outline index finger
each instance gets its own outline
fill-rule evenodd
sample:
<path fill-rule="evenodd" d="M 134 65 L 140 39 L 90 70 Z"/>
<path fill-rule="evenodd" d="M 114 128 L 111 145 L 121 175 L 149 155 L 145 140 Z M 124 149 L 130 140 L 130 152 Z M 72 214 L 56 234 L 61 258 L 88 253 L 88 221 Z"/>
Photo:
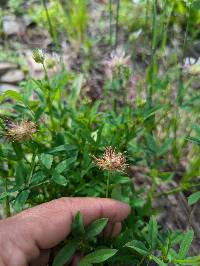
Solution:
<path fill-rule="evenodd" d="M 74 216 L 79 210 L 83 216 L 84 224 L 88 224 L 92 221 L 102 217 L 108 218 L 112 222 L 119 222 L 123 220 L 128 216 L 130 209 L 127 204 L 112 199 L 92 198 L 61 198 L 35 207 L 22 212 L 6 221 L 5 224 L 8 228 L 7 232 L 11 232 L 10 238 L 15 237 L 23 248 L 30 254 L 30 250 L 34 250 L 36 246 L 40 249 L 48 249 L 55 246 L 67 237 L 71 230 L 71 226 Z M 1 225 L 0 230 L 1 232 Z"/>

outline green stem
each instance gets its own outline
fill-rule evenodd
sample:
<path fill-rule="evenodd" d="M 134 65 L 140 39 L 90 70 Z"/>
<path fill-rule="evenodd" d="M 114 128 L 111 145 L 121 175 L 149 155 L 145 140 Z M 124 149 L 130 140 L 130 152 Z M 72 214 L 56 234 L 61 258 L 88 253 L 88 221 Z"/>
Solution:
<path fill-rule="evenodd" d="M 45 79 L 47 83 L 48 87 L 48 91 L 47 102 L 49 108 L 49 112 L 52 125 L 53 131 L 55 130 L 55 126 L 53 116 L 53 107 L 51 99 L 50 81 L 47 70 L 45 66 L 44 61 L 42 64 L 45 74 Z"/>
<path fill-rule="evenodd" d="M 5 206 L 6 216 L 7 218 L 11 216 L 10 205 L 9 196 L 6 196 L 5 201 Z M 5 180 L 5 191 L 8 192 L 8 178 L 6 175 Z"/>
<path fill-rule="evenodd" d="M 142 257 L 142 258 L 138 263 L 136 266 L 138 266 L 142 265 L 143 261 L 145 260 L 146 256 Z"/>
<path fill-rule="evenodd" d="M 119 16 L 120 4 L 120 0 L 117 0 L 117 4 L 116 15 L 116 23 L 115 38 L 115 50 L 117 48 L 118 42 L 119 27 Z"/>
<path fill-rule="evenodd" d="M 191 184 L 190 186 L 184 187 L 177 187 L 173 189 L 166 191 L 163 192 L 156 195 L 155 194 L 155 198 L 160 197 L 165 195 L 169 195 L 180 192 L 189 190 L 189 189 L 197 187 L 200 187 L 200 183 L 198 184 Z"/>
<path fill-rule="evenodd" d="M 109 196 L 109 192 L 110 180 L 110 173 L 108 172 L 106 186 L 106 198 L 110 197 Z"/>
<path fill-rule="evenodd" d="M 32 177 L 35 166 L 35 162 L 37 151 L 38 150 L 36 150 L 33 155 L 32 158 L 31 166 L 30 173 L 29 177 L 28 178 L 27 185 L 29 188 L 31 181 Z"/>
<path fill-rule="evenodd" d="M 48 75 L 47 70 L 45 66 L 44 61 L 42 64 L 45 74 L 45 79 L 48 83 L 49 86 L 50 83 Z"/>
<path fill-rule="evenodd" d="M 109 0 L 109 43 L 111 47 L 112 45 L 112 0 Z"/>
<path fill-rule="evenodd" d="M 51 36 L 54 41 L 55 41 L 55 38 L 53 29 L 51 21 L 48 10 L 46 2 L 46 0 L 42 0 L 43 6 L 45 10 L 46 15 L 49 28 L 49 31 Z"/>
<path fill-rule="evenodd" d="M 29 188 L 30 190 L 34 188 L 38 187 L 42 185 L 50 183 L 50 180 L 46 180 L 46 181 L 39 183 L 35 185 L 30 186 Z"/>
<path fill-rule="evenodd" d="M 189 12 L 187 12 L 187 21 L 185 34 L 184 38 L 183 49 L 182 62 L 183 62 L 186 55 L 187 41 L 189 29 L 189 25 L 191 13 L 192 2 L 189 6 Z"/>
<path fill-rule="evenodd" d="M 146 0 L 146 7 L 145 20 L 145 27 L 147 31 L 148 25 L 148 18 L 149 4 L 149 0 Z"/>

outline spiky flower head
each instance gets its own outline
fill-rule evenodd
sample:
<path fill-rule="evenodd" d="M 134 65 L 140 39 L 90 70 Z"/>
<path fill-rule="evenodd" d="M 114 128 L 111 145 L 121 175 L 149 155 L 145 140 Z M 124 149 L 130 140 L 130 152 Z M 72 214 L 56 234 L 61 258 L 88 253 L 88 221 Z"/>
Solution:
<path fill-rule="evenodd" d="M 15 122 L 8 120 L 6 122 L 6 136 L 14 141 L 20 141 L 29 140 L 31 139 L 33 134 L 36 133 L 37 129 L 36 125 L 33 122 L 29 121 L 23 120 L 19 122 Z"/>
<path fill-rule="evenodd" d="M 110 56 L 110 60 L 109 58 L 106 62 L 107 66 L 111 69 L 110 70 L 114 71 L 120 68 L 121 67 L 128 67 L 128 62 L 130 58 L 130 56 L 126 56 L 125 51 L 121 48 L 117 48 L 116 51 L 113 51 Z"/>
<path fill-rule="evenodd" d="M 93 157 L 95 160 L 95 162 L 100 169 L 106 170 L 110 172 L 114 172 L 118 171 L 119 172 L 123 172 L 126 168 L 129 165 L 127 164 L 126 163 L 126 159 L 123 153 L 119 152 L 118 153 L 111 147 L 107 147 L 104 152 L 103 156 L 98 158 L 97 159 L 94 155 Z"/>
<path fill-rule="evenodd" d="M 45 59 L 45 57 L 43 51 L 40 49 L 35 49 L 33 52 L 33 58 L 37 64 L 38 63 L 43 64 Z"/>

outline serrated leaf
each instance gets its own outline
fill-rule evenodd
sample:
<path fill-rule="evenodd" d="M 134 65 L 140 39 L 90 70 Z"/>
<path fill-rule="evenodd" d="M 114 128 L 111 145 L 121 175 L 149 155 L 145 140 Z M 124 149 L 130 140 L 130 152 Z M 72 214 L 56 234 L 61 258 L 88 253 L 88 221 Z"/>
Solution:
<path fill-rule="evenodd" d="M 134 250 L 140 254 L 144 256 L 150 255 L 149 254 L 149 252 L 145 245 L 140 241 L 134 240 L 132 241 L 127 243 L 125 246 L 130 248 Z"/>
<path fill-rule="evenodd" d="M 115 249 L 101 249 L 97 250 L 85 256 L 81 261 L 79 265 L 81 266 L 86 265 L 82 263 L 92 263 L 90 264 L 97 263 L 101 263 L 107 260 L 113 256 L 117 253 L 117 250 Z"/>
<path fill-rule="evenodd" d="M 149 222 L 148 229 L 148 242 L 151 248 L 151 250 L 154 250 L 157 244 L 157 237 L 158 231 L 157 222 L 155 218 L 156 217 L 151 217 L 151 218 Z"/>
<path fill-rule="evenodd" d="M 72 225 L 72 234 L 77 237 L 77 236 L 81 236 L 83 235 L 85 231 L 84 227 L 83 218 L 82 214 L 79 212 L 78 211 L 74 218 Z"/>
<path fill-rule="evenodd" d="M 200 191 L 198 192 L 196 192 L 192 194 L 188 197 L 188 204 L 191 205 L 195 204 L 196 202 L 200 200 Z"/>
<path fill-rule="evenodd" d="M 50 154 L 46 154 L 44 153 L 40 155 L 40 160 L 43 165 L 48 169 L 50 169 L 53 161 L 53 156 Z"/>
<path fill-rule="evenodd" d="M 55 171 L 54 171 L 52 176 L 52 180 L 56 183 L 63 186 L 66 186 L 68 182 L 66 178 L 62 175 L 58 173 Z"/>
<path fill-rule="evenodd" d="M 156 265 L 163 266 L 167 266 L 167 264 L 162 261 L 162 260 L 157 257 L 156 257 L 153 255 L 151 255 L 152 260 L 158 264 Z"/>
<path fill-rule="evenodd" d="M 182 240 L 178 254 L 178 259 L 184 259 L 186 257 L 192 242 L 194 234 L 193 230 L 190 230 L 186 233 L 185 234 L 183 240 Z"/>
<path fill-rule="evenodd" d="M 100 234 L 107 224 L 108 220 L 107 218 L 103 218 L 99 219 L 95 221 L 88 226 L 86 230 L 86 237 L 89 238 L 94 237 Z"/>
<path fill-rule="evenodd" d="M 70 260 L 74 254 L 78 246 L 78 242 L 79 241 L 75 240 L 67 244 L 59 251 L 54 259 L 53 264 L 53 266 L 62 266 L 66 264 L 66 263 L 70 261 Z"/>
<path fill-rule="evenodd" d="M 22 210 L 27 200 L 30 193 L 30 190 L 25 190 L 21 192 L 17 195 L 17 196 L 14 203 L 14 209 L 18 212 Z"/>

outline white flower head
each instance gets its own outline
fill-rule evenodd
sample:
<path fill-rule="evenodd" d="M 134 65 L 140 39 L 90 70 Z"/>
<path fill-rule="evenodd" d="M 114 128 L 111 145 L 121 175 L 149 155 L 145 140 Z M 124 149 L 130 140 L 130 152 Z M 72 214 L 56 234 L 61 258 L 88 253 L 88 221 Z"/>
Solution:
<path fill-rule="evenodd" d="M 109 76 L 111 75 L 122 68 L 129 68 L 129 63 L 130 57 L 129 55 L 127 56 L 123 48 L 120 47 L 115 50 L 116 51 L 111 52 L 110 57 L 109 59 L 105 61 L 105 65 L 106 64 Z"/>

